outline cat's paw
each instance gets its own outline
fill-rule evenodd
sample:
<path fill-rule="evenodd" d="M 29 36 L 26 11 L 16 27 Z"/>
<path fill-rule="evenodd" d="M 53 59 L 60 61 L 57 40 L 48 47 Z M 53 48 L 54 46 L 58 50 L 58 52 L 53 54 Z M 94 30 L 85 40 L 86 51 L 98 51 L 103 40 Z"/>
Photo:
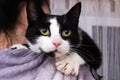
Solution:
<path fill-rule="evenodd" d="M 10 49 L 29 49 L 27 47 L 22 45 L 23 44 L 16 44 L 12 46 L 11 45 Z"/>
<path fill-rule="evenodd" d="M 59 58 L 57 58 L 56 62 L 55 66 L 56 65 L 57 70 L 65 74 L 66 75 L 71 75 L 69 74 L 76 76 L 78 75 L 79 71 L 80 65 L 84 64 L 85 62 L 77 53 L 73 53 L 70 55 L 66 55 Z"/>

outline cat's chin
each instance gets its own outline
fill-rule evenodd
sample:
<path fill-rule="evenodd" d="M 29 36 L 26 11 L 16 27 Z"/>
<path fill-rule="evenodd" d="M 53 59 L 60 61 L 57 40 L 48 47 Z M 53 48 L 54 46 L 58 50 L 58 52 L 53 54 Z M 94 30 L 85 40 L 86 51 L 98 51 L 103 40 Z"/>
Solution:
<path fill-rule="evenodd" d="M 61 53 L 61 52 L 56 50 L 54 53 L 56 58 L 59 57 L 63 57 L 61 56 L 65 55 L 65 53 Z"/>

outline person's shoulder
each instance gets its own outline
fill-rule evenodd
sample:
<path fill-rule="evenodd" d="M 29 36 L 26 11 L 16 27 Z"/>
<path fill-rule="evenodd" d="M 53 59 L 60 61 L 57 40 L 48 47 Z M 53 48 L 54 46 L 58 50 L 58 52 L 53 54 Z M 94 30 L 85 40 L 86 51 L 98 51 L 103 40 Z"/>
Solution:
<path fill-rule="evenodd" d="M 27 56 L 32 54 L 35 55 L 33 54 L 38 55 L 40 55 L 26 48 L 21 48 L 17 49 L 14 47 L 15 48 L 11 47 L 9 48 L 1 49 L 0 51 L 0 55 L 2 55 L 12 57 L 24 57 L 26 55 Z"/>

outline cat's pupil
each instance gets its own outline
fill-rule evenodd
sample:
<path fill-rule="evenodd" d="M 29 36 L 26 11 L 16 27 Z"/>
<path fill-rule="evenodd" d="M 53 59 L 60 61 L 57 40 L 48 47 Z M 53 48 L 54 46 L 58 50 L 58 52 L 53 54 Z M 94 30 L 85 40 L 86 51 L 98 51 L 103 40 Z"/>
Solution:
<path fill-rule="evenodd" d="M 40 31 L 41 34 L 45 36 L 48 36 L 49 34 L 49 30 L 46 28 L 41 28 Z"/>
<path fill-rule="evenodd" d="M 64 34 L 69 34 L 69 31 L 67 30 L 63 31 L 66 33 Z"/>
<path fill-rule="evenodd" d="M 63 30 L 62 35 L 62 36 L 67 37 L 71 35 L 71 30 Z"/>
<path fill-rule="evenodd" d="M 41 29 L 43 33 L 46 33 L 47 31 L 48 30 L 44 28 L 42 29 Z"/>

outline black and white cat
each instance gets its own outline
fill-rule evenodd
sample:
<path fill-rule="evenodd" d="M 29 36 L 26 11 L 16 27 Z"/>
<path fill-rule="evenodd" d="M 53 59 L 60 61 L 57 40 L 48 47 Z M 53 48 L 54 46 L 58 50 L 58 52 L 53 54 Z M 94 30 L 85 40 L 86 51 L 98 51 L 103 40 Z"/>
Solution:
<path fill-rule="evenodd" d="M 62 15 L 53 15 L 45 14 L 41 9 L 37 0 L 34 0 L 36 1 L 32 2 L 32 10 L 31 14 L 28 15 L 29 25 L 29 26 L 27 30 L 26 36 L 28 40 L 28 45 L 30 49 L 38 53 L 45 52 L 43 53 L 49 54 L 54 53 L 56 59 L 56 63 L 55 64 L 57 69 L 67 75 L 71 74 L 74 75 L 78 75 L 79 71 L 80 65 L 87 64 L 91 67 L 95 69 L 99 68 L 99 67 L 101 63 L 101 53 L 94 42 L 93 41 L 87 34 L 87 33 L 80 29 L 79 29 L 78 25 L 80 12 L 81 12 L 81 4 L 80 2 L 78 3 L 67 12 L 69 13 Z M 12 46 L 12 48 L 16 47 L 16 46 L 21 48 L 22 46 L 21 44 L 19 45 L 20 44 Z M 35 18 L 30 18 L 33 17 Z"/>

